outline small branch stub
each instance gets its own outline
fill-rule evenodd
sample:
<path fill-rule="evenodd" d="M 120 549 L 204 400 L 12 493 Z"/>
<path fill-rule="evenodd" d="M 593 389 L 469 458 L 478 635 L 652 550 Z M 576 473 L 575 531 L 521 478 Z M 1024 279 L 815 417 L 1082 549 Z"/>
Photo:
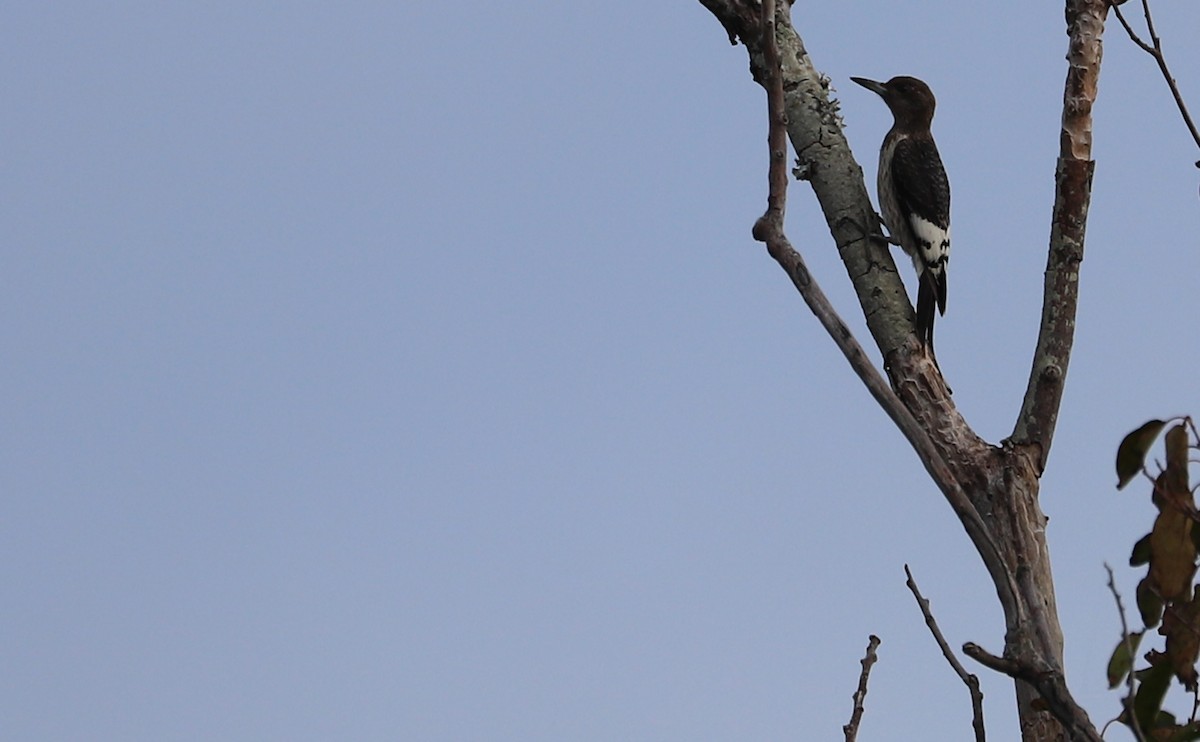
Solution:
<path fill-rule="evenodd" d="M 865 699 L 867 692 L 869 675 L 872 667 L 877 660 L 877 649 L 881 642 L 879 638 L 872 634 L 869 638 L 867 650 L 860 664 L 862 668 L 857 688 L 853 696 L 853 707 L 851 719 L 843 728 L 846 742 L 855 742 L 862 717 L 865 710 Z"/>

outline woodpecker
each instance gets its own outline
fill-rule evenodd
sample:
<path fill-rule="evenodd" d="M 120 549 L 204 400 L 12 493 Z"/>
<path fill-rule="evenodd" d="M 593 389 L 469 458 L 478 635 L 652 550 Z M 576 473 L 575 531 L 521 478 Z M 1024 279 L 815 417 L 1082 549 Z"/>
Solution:
<path fill-rule="evenodd" d="M 885 137 L 880 152 L 877 186 L 882 218 L 892 238 L 912 258 L 918 278 L 918 295 L 916 309 L 917 334 L 933 356 L 933 332 L 935 309 L 944 316 L 947 294 L 947 265 L 950 249 L 950 187 L 931 130 L 936 101 L 928 85 L 915 77 L 897 76 L 884 83 L 857 77 L 850 79 L 881 96 L 894 116 L 894 124 Z"/>

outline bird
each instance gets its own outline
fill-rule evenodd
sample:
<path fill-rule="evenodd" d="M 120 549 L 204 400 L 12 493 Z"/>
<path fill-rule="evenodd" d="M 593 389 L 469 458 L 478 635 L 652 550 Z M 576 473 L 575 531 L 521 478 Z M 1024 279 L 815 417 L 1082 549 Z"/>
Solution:
<path fill-rule="evenodd" d="M 893 240 L 912 258 L 918 279 L 916 326 L 918 336 L 933 358 L 933 332 L 935 313 L 945 315 L 947 296 L 947 264 L 950 253 L 950 186 L 931 129 L 936 103 L 933 93 L 925 81 L 909 76 L 896 76 L 883 83 L 855 76 L 849 79 L 882 97 L 894 116 L 894 123 L 881 144 L 877 182 L 878 197 L 883 220 Z"/>

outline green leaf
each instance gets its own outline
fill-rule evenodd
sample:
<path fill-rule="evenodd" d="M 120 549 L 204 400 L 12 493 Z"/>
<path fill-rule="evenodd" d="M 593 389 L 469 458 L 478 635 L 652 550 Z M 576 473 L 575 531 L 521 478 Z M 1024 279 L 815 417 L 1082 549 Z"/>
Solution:
<path fill-rule="evenodd" d="M 1136 655 L 1136 651 L 1142 637 L 1142 632 L 1134 632 L 1129 637 L 1128 641 L 1123 640 L 1119 641 L 1110 658 L 1107 668 L 1108 688 L 1112 689 L 1116 687 L 1124 680 L 1131 669 L 1133 660 Z"/>
<path fill-rule="evenodd" d="M 1160 709 L 1157 714 L 1153 725 L 1150 729 L 1155 730 L 1170 730 L 1179 728 L 1176 717 L 1171 712 L 1165 711 Z"/>
<path fill-rule="evenodd" d="M 1140 581 L 1136 589 L 1136 600 L 1141 617 L 1146 628 L 1152 628 L 1158 625 L 1161 619 L 1164 607 L 1163 600 L 1153 591 L 1150 579 L 1148 576 Z"/>
<path fill-rule="evenodd" d="M 1118 478 L 1117 489 L 1121 489 L 1125 486 L 1142 470 L 1147 453 L 1165 424 L 1163 420 L 1151 420 L 1125 436 L 1118 448 L 1116 459 L 1116 470 Z"/>
<path fill-rule="evenodd" d="M 1136 720 L 1141 730 L 1147 730 L 1155 728 L 1160 709 L 1173 676 L 1173 672 L 1169 662 L 1161 661 L 1146 670 L 1138 673 L 1141 682 L 1136 693 L 1133 706 Z"/>
<path fill-rule="evenodd" d="M 1135 543 L 1130 557 L 1129 564 L 1132 568 L 1149 563 L 1151 556 L 1151 534 L 1147 534 Z M 1200 529 L 1193 529 L 1193 535 L 1200 533 Z M 1196 545 L 1200 550 L 1200 542 Z"/>

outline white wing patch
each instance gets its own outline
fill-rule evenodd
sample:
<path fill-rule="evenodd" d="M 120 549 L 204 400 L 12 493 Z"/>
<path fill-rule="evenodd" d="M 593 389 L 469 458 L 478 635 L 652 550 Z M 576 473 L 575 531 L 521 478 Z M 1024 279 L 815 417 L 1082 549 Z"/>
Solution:
<path fill-rule="evenodd" d="M 909 220 L 916 243 L 917 250 L 913 253 L 912 258 L 918 274 L 922 274 L 926 270 L 930 270 L 937 276 L 942 273 L 949 258 L 950 248 L 950 231 L 948 226 L 943 228 L 915 214 L 911 214 Z"/>

